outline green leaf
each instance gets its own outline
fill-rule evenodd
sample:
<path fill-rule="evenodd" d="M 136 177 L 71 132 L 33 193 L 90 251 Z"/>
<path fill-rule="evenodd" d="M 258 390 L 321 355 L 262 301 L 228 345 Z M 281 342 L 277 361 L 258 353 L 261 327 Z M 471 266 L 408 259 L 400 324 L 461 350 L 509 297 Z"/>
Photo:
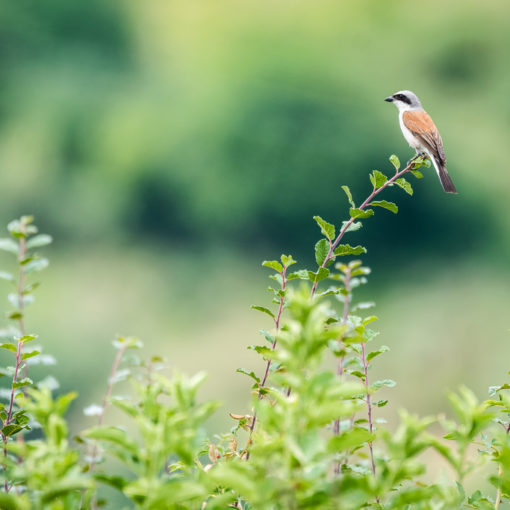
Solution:
<path fill-rule="evenodd" d="M 355 219 L 361 218 L 362 219 L 367 218 L 373 215 L 374 213 L 373 209 L 368 209 L 364 210 L 355 208 L 351 208 L 349 212 L 350 212 L 350 216 Z"/>
<path fill-rule="evenodd" d="M 126 450 L 136 457 L 138 457 L 138 445 L 135 441 L 130 439 L 126 431 L 117 427 L 109 426 L 105 426 L 101 427 L 97 427 L 87 430 L 82 434 L 89 438 L 108 442 L 117 445 Z"/>
<path fill-rule="evenodd" d="M 243 368 L 238 368 L 235 372 L 243 374 L 251 378 L 258 384 L 260 383 L 260 379 L 255 373 L 253 370 L 251 371 L 248 370 Z"/>
<path fill-rule="evenodd" d="M 12 239 L 8 238 L 0 238 L 0 250 L 6 251 L 17 255 L 19 251 L 19 246 L 17 242 Z"/>
<path fill-rule="evenodd" d="M 348 450 L 352 448 L 357 447 L 374 439 L 374 435 L 366 429 L 358 427 L 356 427 L 332 438 L 329 442 L 328 449 L 333 452 L 340 452 Z"/>
<path fill-rule="evenodd" d="M 108 475 L 104 473 L 97 473 L 93 475 L 96 480 L 100 482 L 110 486 L 120 491 L 122 491 L 127 484 L 130 482 L 121 476 L 115 475 Z"/>
<path fill-rule="evenodd" d="M 18 388 L 30 385 L 34 384 L 33 383 L 33 382 L 30 378 L 26 377 L 16 382 L 13 382 L 12 387 L 14 389 L 18 389 Z"/>
<path fill-rule="evenodd" d="M 7 272 L 3 271 L 0 271 L 0 278 L 8 281 L 15 282 L 15 277 L 11 274 Z"/>
<path fill-rule="evenodd" d="M 8 314 L 7 317 L 12 320 L 19 320 L 24 317 L 22 313 L 18 311 L 15 311 Z"/>
<path fill-rule="evenodd" d="M 329 269 L 321 267 L 320 267 L 317 272 L 308 271 L 308 279 L 313 282 L 318 282 L 323 280 L 328 277 L 330 273 Z"/>
<path fill-rule="evenodd" d="M 389 351 L 390 350 L 388 346 L 382 345 L 378 350 L 370 352 L 367 357 L 367 361 L 370 362 L 372 359 L 381 354 Z"/>
<path fill-rule="evenodd" d="M 419 179 L 423 178 L 423 174 L 418 170 L 415 170 L 411 169 L 410 172 L 411 173 L 418 179 Z"/>
<path fill-rule="evenodd" d="M 23 429 L 23 427 L 16 424 L 8 424 L 1 429 L 3 434 L 7 437 L 9 437 L 17 433 Z"/>
<path fill-rule="evenodd" d="M 274 319 L 275 317 L 272 311 L 265 307 L 256 305 L 251 305 L 251 309 L 259 311 L 265 313 L 270 316 Z"/>
<path fill-rule="evenodd" d="M 398 171 L 400 167 L 400 161 L 398 157 L 396 155 L 392 154 L 389 158 L 389 160 L 393 165 L 395 167 L 396 171 Z"/>
<path fill-rule="evenodd" d="M 352 222 L 350 224 L 345 231 L 346 232 L 353 232 L 358 230 L 362 227 L 362 223 L 360 222 Z M 350 221 L 343 221 L 342 226 L 342 230 L 344 229 L 349 222 Z"/>
<path fill-rule="evenodd" d="M 370 180 L 375 190 L 376 189 L 377 189 L 384 185 L 388 180 L 388 178 L 381 172 L 377 170 L 374 170 L 370 175 Z"/>
<path fill-rule="evenodd" d="M 23 354 L 22 353 L 22 358 L 21 358 L 23 361 L 31 358 L 40 354 L 40 351 L 36 350 L 32 350 L 34 351 L 27 352 Z"/>
<path fill-rule="evenodd" d="M 355 208 L 355 204 L 350 190 L 348 186 L 344 185 L 343 184 L 342 188 L 346 194 L 350 205 L 351 205 L 352 208 Z"/>
<path fill-rule="evenodd" d="M 330 249 L 330 242 L 323 238 L 316 243 L 315 248 L 315 258 L 318 266 L 321 266 L 326 259 Z"/>
<path fill-rule="evenodd" d="M 28 249 L 45 246 L 51 244 L 53 240 L 52 237 L 46 234 L 39 234 L 27 240 L 26 244 L 26 248 Z"/>
<path fill-rule="evenodd" d="M 303 269 L 292 273 L 287 276 L 287 280 L 289 281 L 295 279 L 309 280 L 309 273 L 308 271 Z"/>
<path fill-rule="evenodd" d="M 49 263 L 48 259 L 44 258 L 38 258 L 40 259 L 35 259 L 27 263 L 24 267 L 25 273 L 29 273 L 33 271 L 39 271 L 44 269 L 48 267 Z"/>
<path fill-rule="evenodd" d="M 371 206 L 376 206 L 384 208 L 389 210 L 394 213 L 398 213 L 398 207 L 395 203 L 384 200 L 380 200 L 382 201 L 374 201 L 369 204 Z"/>
<path fill-rule="evenodd" d="M 14 344 L 8 343 L 1 343 L 0 346 L 0 348 L 10 351 L 16 354 L 17 352 L 17 348 Z"/>
<path fill-rule="evenodd" d="M 286 255 L 282 254 L 281 257 L 281 261 L 284 267 L 286 267 L 286 268 L 296 263 L 298 261 L 295 261 L 291 255 Z"/>
<path fill-rule="evenodd" d="M 283 272 L 283 268 L 279 261 L 274 260 L 272 261 L 263 261 L 262 266 L 268 267 L 272 269 L 273 269 L 279 273 Z"/>
<path fill-rule="evenodd" d="M 329 223 L 323 219 L 319 216 L 314 216 L 313 218 L 316 222 L 320 228 L 323 235 L 330 240 L 333 240 L 335 237 L 335 229 L 334 225 Z"/>
<path fill-rule="evenodd" d="M 395 180 L 395 184 L 396 184 L 400 187 L 410 195 L 413 195 L 413 191 L 412 187 L 408 181 L 407 182 L 404 178 L 400 178 Z"/>
<path fill-rule="evenodd" d="M 27 334 L 20 337 L 16 337 L 16 339 L 24 344 L 25 344 L 38 338 L 38 335 Z"/>
<path fill-rule="evenodd" d="M 367 251 L 363 246 L 359 245 L 353 247 L 348 244 L 344 244 L 337 246 L 337 247 L 334 252 L 334 255 L 337 256 L 358 255 L 366 253 Z"/>
<path fill-rule="evenodd" d="M 396 386 L 396 382 L 390 379 L 386 379 L 382 380 L 379 380 L 372 383 L 371 387 L 374 389 L 378 389 L 384 386 L 388 387 L 392 387 Z"/>
<path fill-rule="evenodd" d="M 1 491 L 0 496 L 0 508 L 3 510 L 21 510 L 27 507 L 19 501 L 19 494 L 15 497 L 10 494 Z"/>
<path fill-rule="evenodd" d="M 246 348 L 253 350 L 259 354 L 266 356 L 270 355 L 273 351 L 272 349 L 266 346 L 254 345 L 250 345 Z"/>

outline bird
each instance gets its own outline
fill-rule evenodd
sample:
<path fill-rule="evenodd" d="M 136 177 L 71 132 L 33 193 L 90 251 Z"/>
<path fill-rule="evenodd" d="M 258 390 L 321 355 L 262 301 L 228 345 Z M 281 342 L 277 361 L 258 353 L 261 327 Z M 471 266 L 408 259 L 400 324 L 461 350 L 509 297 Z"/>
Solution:
<path fill-rule="evenodd" d="M 425 155 L 429 157 L 437 173 L 442 186 L 445 192 L 456 194 L 457 191 L 446 169 L 446 157 L 444 152 L 442 140 L 438 130 L 428 113 L 424 110 L 418 97 L 412 92 L 408 90 L 403 90 L 397 92 L 390 96 L 384 99 L 388 102 L 393 102 L 399 111 L 399 124 L 404 137 L 410 146 L 416 151 L 417 155 Z"/>

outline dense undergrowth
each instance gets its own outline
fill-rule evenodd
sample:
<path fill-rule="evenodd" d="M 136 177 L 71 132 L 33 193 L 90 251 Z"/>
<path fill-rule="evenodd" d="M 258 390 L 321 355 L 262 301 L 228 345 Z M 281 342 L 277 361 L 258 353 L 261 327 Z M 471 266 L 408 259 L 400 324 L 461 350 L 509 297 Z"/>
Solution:
<path fill-rule="evenodd" d="M 361 509 L 366 508 L 405 509 L 502 508 L 510 494 L 510 401 L 507 383 L 490 388 L 489 399 L 481 403 L 465 386 L 449 396 L 456 418 L 419 417 L 402 412 L 397 430 L 390 430 L 377 415 L 377 410 L 389 403 L 378 395 L 381 388 L 394 386 L 392 379 L 372 380 L 370 368 L 390 348 L 372 343 L 378 334 L 372 327 L 377 318 L 369 313 L 373 303 L 356 301 L 356 288 L 366 283 L 370 270 L 354 258 L 363 254 L 366 248 L 343 243 L 343 238 L 382 208 L 397 214 L 398 206 L 380 197 L 389 186 L 397 186 L 410 195 L 414 192 L 406 176 L 423 177 L 417 168 L 429 163 L 416 156 L 402 170 L 396 156 L 390 158 L 395 170 L 391 178 L 376 170 L 369 175 L 373 190 L 365 200 L 357 203 L 345 185 L 350 217 L 337 227 L 318 216 L 314 217 L 322 236 L 315 246 L 316 268 L 295 270 L 296 262 L 289 254 L 262 264 L 271 271 L 270 304 L 252 307 L 272 318 L 273 329 L 261 331 L 262 344 L 249 346 L 261 356 L 261 367 L 237 370 L 252 380 L 251 414 L 231 414 L 233 429 L 210 439 L 206 436 L 206 420 L 220 405 L 216 402 L 199 402 L 196 396 L 205 375 L 165 377 L 162 358 L 144 359 L 142 343 L 134 338 L 119 338 L 114 341 L 116 352 L 102 404 L 90 406 L 84 411 L 98 423 L 70 439 L 65 414 L 76 394 L 59 394 L 57 381 L 50 377 L 35 382 L 30 379 L 31 365 L 54 362 L 37 343 L 37 335 L 25 330 L 25 315 L 38 284 L 33 277 L 49 263 L 36 253 L 52 241 L 50 236 L 38 233 L 30 216 L 9 223 L 10 237 L 0 240 L 0 249 L 11 252 L 18 262 L 16 273 L 0 272 L 0 277 L 11 282 L 9 326 L 2 330 L 3 384 L 0 412 L 2 444 L 0 509 L 57 509 L 98 508 L 109 504 L 102 496 L 102 487 L 107 484 L 124 495 L 125 506 L 147 509 Z M 427 469 L 421 454 L 431 449 L 451 466 L 452 479 L 428 484 L 423 476 Z M 480 489 L 468 495 L 463 488 L 465 477 L 479 472 Z M 110 405 L 124 413 L 120 424 L 107 424 L 104 417 Z M 132 395 L 116 396 L 116 383 L 129 379 Z M 324 368 L 324 359 L 335 358 L 336 372 Z M 432 424 L 443 429 L 441 436 L 430 432 Z"/>

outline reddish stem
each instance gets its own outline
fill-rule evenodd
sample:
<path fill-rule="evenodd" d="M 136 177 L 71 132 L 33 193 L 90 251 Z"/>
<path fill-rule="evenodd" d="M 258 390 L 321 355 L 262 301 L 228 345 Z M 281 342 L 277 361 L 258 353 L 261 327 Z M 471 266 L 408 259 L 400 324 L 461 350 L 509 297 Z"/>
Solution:
<path fill-rule="evenodd" d="M 101 413 L 98 416 L 97 427 L 101 426 L 104 420 L 105 412 L 110 400 L 111 395 L 114 382 L 114 378 L 116 374 L 124 353 L 128 346 L 125 342 L 117 351 L 109 376 L 107 389 L 103 400 Z M 94 469 L 98 452 L 98 444 L 96 440 L 91 455 L 91 460 L 89 468 L 89 473 Z"/>
<path fill-rule="evenodd" d="M 368 416 L 369 430 L 372 435 L 373 431 L 373 424 L 372 409 L 371 396 L 369 392 L 368 375 L 368 363 L 366 359 L 365 343 L 361 343 L 362 353 L 362 357 L 361 355 L 364 371 L 364 384 L 367 391 L 366 401 L 368 409 Z M 371 463 L 372 471 L 375 477 L 376 470 L 373 452 L 373 445 L 371 441 L 368 442 L 369 447 Z"/>
<path fill-rule="evenodd" d="M 344 287 L 348 293 L 345 295 L 344 302 L 342 324 L 346 324 L 349 313 L 350 303 L 351 298 L 350 294 L 351 290 L 350 284 L 351 278 L 351 268 L 347 268 L 345 275 L 344 283 Z M 341 377 L 343 374 L 343 366 L 344 358 L 345 357 L 341 356 L 338 361 L 337 372 L 338 377 Z M 334 435 L 339 435 L 340 431 L 340 419 L 336 419 L 334 425 L 333 429 Z M 337 462 L 334 469 L 334 473 L 338 475 L 340 471 L 340 464 L 341 463 Z M 338 342 L 341 343 L 341 337 Z"/>
<path fill-rule="evenodd" d="M 366 199 L 358 208 L 361 210 L 368 206 L 375 196 L 392 184 L 399 178 L 411 169 L 415 160 L 420 156 L 417 155 L 411 159 L 406 167 L 402 170 L 400 172 L 396 171 L 395 175 L 389 179 L 379 188 L 374 188 L 370 195 Z M 327 255 L 320 267 L 321 268 L 325 268 L 331 260 L 335 258 L 334 251 L 349 228 L 356 219 L 351 217 L 341 230 L 336 239 L 332 242 L 330 242 L 330 247 Z M 313 297 L 317 288 L 318 282 L 314 282 L 312 287 L 311 296 Z"/>
<path fill-rule="evenodd" d="M 13 407 L 16 390 L 14 386 L 18 379 L 19 370 L 22 363 L 22 351 L 23 343 L 21 339 L 25 334 L 25 330 L 23 317 L 24 303 L 24 296 L 25 274 L 24 265 L 20 264 L 26 255 L 26 239 L 22 236 L 19 240 L 19 248 L 17 257 L 19 264 L 19 277 L 17 293 L 18 303 L 18 309 L 20 316 L 18 320 L 20 336 L 17 343 L 15 367 L 11 388 L 11 391 L 6 421 L 2 423 L 2 428 L 11 423 L 13 416 Z M 3 443 L 3 451 L 4 457 L 7 457 L 7 445 L 9 437 L 2 433 L 1 435 Z M 5 492 L 9 492 L 10 489 L 7 478 L 4 483 L 4 488 Z"/>
<path fill-rule="evenodd" d="M 286 288 L 287 282 L 286 277 L 286 273 L 287 267 L 285 266 L 280 274 L 282 279 L 281 287 L 282 295 L 280 296 L 280 300 L 278 309 L 276 317 L 274 318 L 275 328 L 276 329 L 274 338 L 271 349 L 273 351 L 275 350 L 277 343 L 277 339 L 280 328 L 280 321 L 284 306 L 285 300 L 284 292 Z M 261 389 L 264 388 L 268 377 L 271 363 L 270 358 L 267 361 L 264 375 L 258 389 L 259 390 L 258 397 L 260 399 L 262 398 Z M 253 432 L 256 423 L 257 417 L 255 412 L 250 427 L 250 439 Z"/>

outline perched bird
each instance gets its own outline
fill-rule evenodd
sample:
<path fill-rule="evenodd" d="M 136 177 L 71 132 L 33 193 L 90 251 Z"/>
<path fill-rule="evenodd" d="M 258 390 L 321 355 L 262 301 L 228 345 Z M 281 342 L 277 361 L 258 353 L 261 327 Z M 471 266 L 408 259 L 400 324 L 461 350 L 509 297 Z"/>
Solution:
<path fill-rule="evenodd" d="M 431 118 L 423 108 L 417 96 L 413 92 L 406 90 L 402 90 L 384 99 L 388 102 L 393 102 L 399 111 L 399 122 L 404 137 L 411 147 L 416 150 L 417 154 L 423 154 L 429 156 L 435 168 L 443 188 L 446 193 L 458 193 L 446 169 L 446 158 L 441 137 L 434 123 Z"/>

